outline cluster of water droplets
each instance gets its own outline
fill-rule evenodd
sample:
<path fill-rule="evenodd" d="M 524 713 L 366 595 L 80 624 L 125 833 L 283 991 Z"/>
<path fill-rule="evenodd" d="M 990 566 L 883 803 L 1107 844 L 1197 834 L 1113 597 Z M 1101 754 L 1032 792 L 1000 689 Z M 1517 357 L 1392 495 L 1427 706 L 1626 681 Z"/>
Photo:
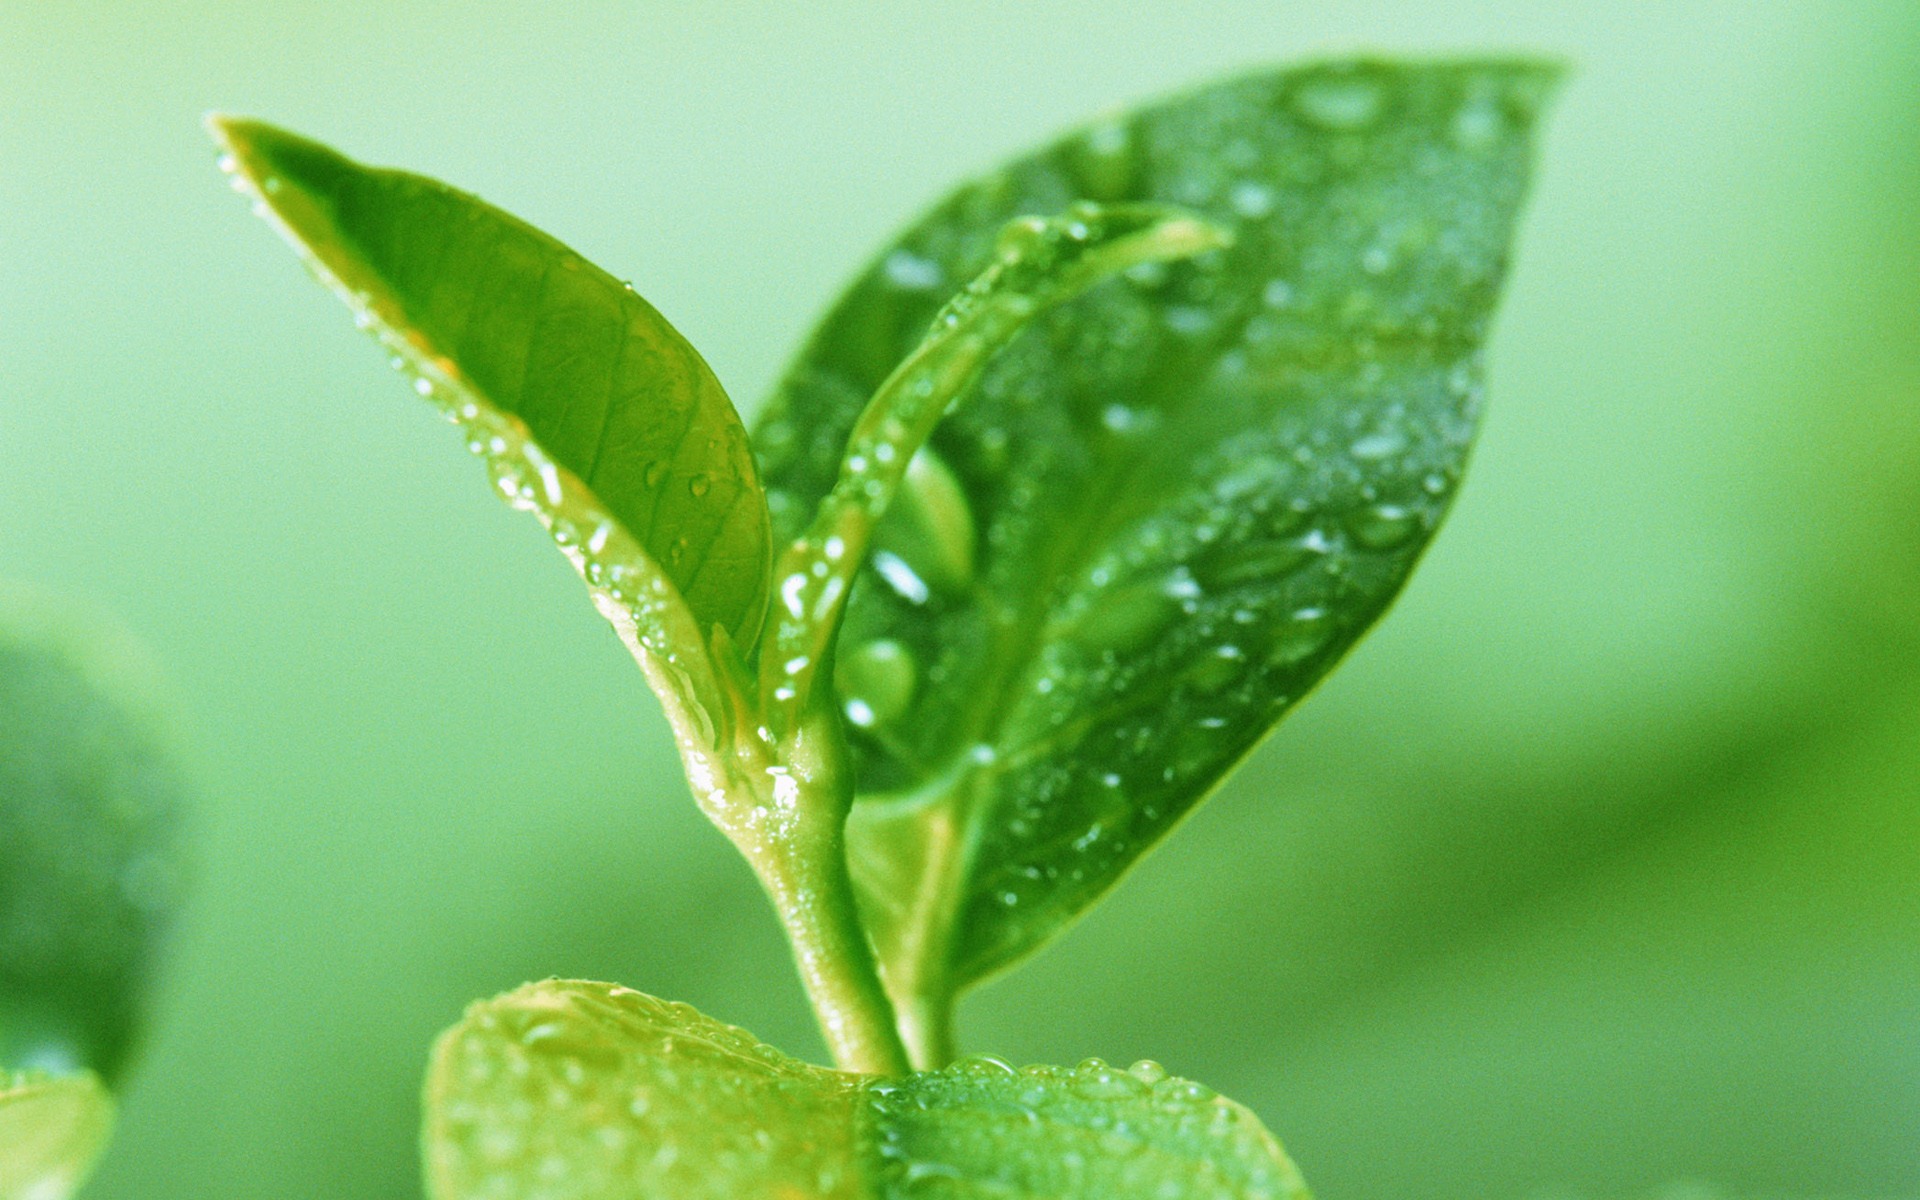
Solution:
<path fill-rule="evenodd" d="M 840 653 L 865 779 L 905 791 L 961 765 L 993 776 L 988 831 L 964 923 L 976 966 L 1051 927 L 1164 829 L 1328 668 L 1392 596 L 1453 495 L 1481 401 L 1476 349 L 1502 265 L 1530 125 L 1552 73 L 1471 67 L 1410 71 L 1364 64 L 1245 78 L 1144 112 L 1098 120 L 1056 147 L 967 188 L 907 237 L 853 295 L 834 328 L 883 330 L 996 253 L 968 223 L 1011 210 L 1067 212 L 1073 196 L 1115 205 L 1157 201 L 1190 208 L 1236 233 L 1232 248 L 1195 262 L 1143 262 L 1015 343 L 990 366 L 935 441 L 964 486 L 979 557 L 970 589 L 944 588 L 924 555 L 887 548 L 852 601 Z M 1090 495 L 1137 516 L 1100 527 L 1100 544 L 1061 555 L 1062 528 Z M 819 398 L 828 414 L 858 387 L 822 358 L 787 402 Z M 984 687 L 1009 645 L 1031 656 L 1009 687 Z M 1036 589 L 1046 594 L 1036 638 L 1025 637 Z M 791 411 L 778 442 L 800 454 Z M 776 490 L 803 472 L 769 469 Z M 987 722 L 952 719 L 990 704 Z M 1162 462 L 1168 482 L 1136 466 Z"/>
<path fill-rule="evenodd" d="M 1122 1069 L 1092 1058 L 1073 1068 L 1034 1066 L 1019 1069 L 991 1056 L 974 1056 L 938 1072 L 869 1084 L 861 1122 L 870 1151 L 880 1162 L 880 1194 L 888 1197 L 1117 1196 L 1189 1200 L 1292 1200 L 1305 1194 L 1293 1168 L 1252 1115 L 1197 1083 L 1172 1077 L 1160 1065 L 1146 1060 Z"/>
<path fill-rule="evenodd" d="M 854 1179 L 851 1120 L 856 1082 L 850 1077 L 788 1059 L 745 1033 L 694 1011 L 612 985 L 558 982 L 534 985 L 475 1007 L 438 1048 L 430 1082 L 428 1148 L 435 1179 L 455 1185 L 449 1194 L 506 1200 L 559 1200 L 586 1195 L 657 1195 L 696 1200 L 730 1200 L 744 1194 L 844 1195 Z"/>

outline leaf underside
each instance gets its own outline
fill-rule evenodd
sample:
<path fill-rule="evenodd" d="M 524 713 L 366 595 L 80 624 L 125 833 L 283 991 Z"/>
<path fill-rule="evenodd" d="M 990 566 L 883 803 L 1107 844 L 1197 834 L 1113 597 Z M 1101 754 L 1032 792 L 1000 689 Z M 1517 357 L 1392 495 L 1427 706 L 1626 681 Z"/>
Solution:
<path fill-rule="evenodd" d="M 1362 61 L 1246 76 L 1100 122 L 956 191 L 882 254 L 837 303 L 778 389 L 754 434 L 778 536 L 798 531 L 832 485 L 842 445 L 868 395 L 915 345 L 950 291 L 989 260 L 996 230 L 1015 214 L 1058 214 L 1077 201 L 1178 204 L 1233 231 L 1233 246 L 1182 263 L 1145 265 L 1041 319 L 990 366 L 922 452 L 849 602 L 837 675 L 855 737 L 860 793 L 848 839 L 865 912 L 895 995 L 951 992 L 1036 948 L 1084 909 L 1223 777 L 1386 608 L 1436 528 L 1459 481 L 1479 414 L 1481 353 L 1531 160 L 1532 127 L 1557 71 L 1521 61 L 1400 66 Z"/>
<path fill-rule="evenodd" d="M 66 1200 L 84 1183 L 108 1143 L 114 1123 L 114 1103 L 99 1079 L 90 1072 L 56 1076 L 38 1072 L 0 1073 L 0 1200 Z"/>
<path fill-rule="evenodd" d="M 770 558 L 768 517 L 742 424 L 710 368 L 657 311 L 628 287 L 546 234 L 454 188 L 421 176 L 360 165 L 317 143 L 254 121 L 214 121 L 236 179 L 320 276 L 388 346 L 422 391 L 469 431 L 469 447 L 489 460 L 505 497 L 541 517 L 607 605 L 625 608 L 647 649 L 661 656 L 701 645 L 717 625 L 740 644 L 751 644 L 764 617 Z M 668 628 L 684 604 L 685 628 Z"/>
<path fill-rule="evenodd" d="M 1077 1068 L 1013 1068 L 987 1059 L 970 1060 L 938 1072 L 888 1080 L 836 1072 L 799 1062 L 691 1009 L 606 984 L 552 980 L 477 1005 L 437 1045 L 427 1083 L 426 1174 L 434 1200 L 738 1200 L 893 1200 L 898 1197 L 1012 1200 L 1305 1200 L 1305 1189 L 1279 1146 L 1248 1111 L 1146 1063 L 1121 1071 L 1092 1061 Z"/>

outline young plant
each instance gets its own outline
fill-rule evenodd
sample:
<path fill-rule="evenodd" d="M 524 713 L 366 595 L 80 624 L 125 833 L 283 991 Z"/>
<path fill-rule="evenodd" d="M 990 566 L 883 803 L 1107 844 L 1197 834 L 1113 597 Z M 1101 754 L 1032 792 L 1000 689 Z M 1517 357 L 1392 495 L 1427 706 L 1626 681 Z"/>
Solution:
<path fill-rule="evenodd" d="M 1397 593 L 1457 489 L 1480 407 L 1481 353 L 1553 68 L 1526 62 L 1338 63 L 1240 77 L 1098 122 L 959 189 L 885 249 L 828 314 L 764 409 L 752 438 L 707 363 L 633 290 L 534 228 L 436 181 L 364 165 L 254 120 L 214 119 L 227 172 L 488 463 L 501 495 L 546 526 L 661 697 L 697 803 L 753 865 L 785 929 L 838 1070 L 801 1064 L 695 1012 L 607 984 L 548 981 L 476 1006 L 436 1047 L 427 1088 L 426 1169 L 435 1197 L 1037 1196 L 1276 1197 L 1303 1193 L 1292 1166 L 1250 1113 L 1154 1066 L 1015 1069 L 986 1057 L 952 1064 L 955 999 L 1060 933 L 1202 798 L 1337 661 Z"/>

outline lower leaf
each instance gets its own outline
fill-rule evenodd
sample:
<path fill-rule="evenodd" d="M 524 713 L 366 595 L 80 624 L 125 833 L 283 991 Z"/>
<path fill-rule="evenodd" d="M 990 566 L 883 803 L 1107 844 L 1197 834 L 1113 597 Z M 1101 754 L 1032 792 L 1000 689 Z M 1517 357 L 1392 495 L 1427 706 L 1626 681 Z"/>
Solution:
<path fill-rule="evenodd" d="M 61 1075 L 33 1072 L 0 1072 L 0 1200 L 65 1200 L 76 1192 L 89 1175 L 110 1139 L 114 1120 L 114 1102 L 97 1076 L 90 1072 Z"/>
<path fill-rule="evenodd" d="M 692 1009 L 608 984 L 549 980 L 476 1005 L 437 1043 L 427 1079 L 424 1147 L 429 1193 L 436 1200 L 722 1200 L 893 1200 L 897 1197 L 1018 1200 L 1306 1200 L 1305 1187 L 1279 1145 L 1248 1110 L 1146 1062 L 1122 1071 L 1092 1059 L 1076 1068 L 1012 1066 L 978 1057 L 940 1071 L 895 1078 L 855 1075 L 804 1064 Z"/>

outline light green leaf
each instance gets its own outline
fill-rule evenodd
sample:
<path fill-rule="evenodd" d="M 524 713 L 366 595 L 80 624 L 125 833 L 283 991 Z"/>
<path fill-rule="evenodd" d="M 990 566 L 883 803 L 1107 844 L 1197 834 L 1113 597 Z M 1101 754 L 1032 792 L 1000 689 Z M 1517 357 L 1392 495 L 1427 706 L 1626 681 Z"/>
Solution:
<path fill-rule="evenodd" d="M 1533 124 L 1557 71 L 1524 61 L 1401 65 L 1360 61 L 1249 75 L 1103 120 L 954 193 L 881 255 L 835 306 L 778 390 L 755 436 L 778 532 L 804 529 L 834 484 L 843 446 L 870 395 L 913 348 L 950 291 L 990 261 L 999 227 L 1017 214 L 1057 214 L 1076 202 L 1177 204 L 1233 231 L 1232 247 L 1185 263 L 1142 265 L 1043 318 L 992 363 L 931 438 L 850 599 L 838 655 L 862 791 L 850 832 L 852 860 L 891 991 L 909 1015 L 1037 947 L 1088 905 L 1225 775 L 1383 612 L 1433 533 L 1460 480 L 1480 407 L 1481 352 L 1531 162 Z"/>
<path fill-rule="evenodd" d="M 625 285 L 533 227 L 446 185 L 411 174 L 362 166 L 319 144 L 257 122 L 216 118 L 211 124 L 235 180 L 322 279 L 415 377 L 415 386 L 468 432 L 470 449 L 486 458 L 505 498 L 539 517 L 591 586 L 597 603 L 640 657 L 663 696 L 693 694 L 700 722 L 723 712 L 702 648 L 718 628 L 737 645 L 751 645 L 765 614 L 771 549 L 765 503 L 739 418 L 707 364 L 658 312 Z"/>
<path fill-rule="evenodd" d="M 1146 1063 L 1121 1071 L 1093 1061 L 1076 1068 L 1014 1068 L 982 1058 L 937 1072 L 893 1079 L 839 1073 L 799 1062 L 693 1010 L 607 984 L 553 980 L 475 1006 L 436 1046 L 427 1084 L 424 1148 L 429 1195 L 436 1200 L 739 1200 L 852 1200 L 947 1197 L 957 1200 L 1305 1200 L 1305 1189 L 1278 1144 L 1246 1110 Z"/>
<path fill-rule="evenodd" d="M 151 979 L 182 891 L 186 782 L 174 759 L 156 699 L 155 673 L 140 648 L 107 620 L 75 618 L 73 602 L 0 591 L 0 1068 L 90 1069 L 110 1080 L 117 1078 L 135 1047 Z"/>
<path fill-rule="evenodd" d="M 114 1104 L 103 1083 L 91 1072 L 55 1076 L 42 1072 L 0 1073 L 0 1200 L 66 1200 L 85 1182 L 110 1140 L 114 1121 Z"/>

